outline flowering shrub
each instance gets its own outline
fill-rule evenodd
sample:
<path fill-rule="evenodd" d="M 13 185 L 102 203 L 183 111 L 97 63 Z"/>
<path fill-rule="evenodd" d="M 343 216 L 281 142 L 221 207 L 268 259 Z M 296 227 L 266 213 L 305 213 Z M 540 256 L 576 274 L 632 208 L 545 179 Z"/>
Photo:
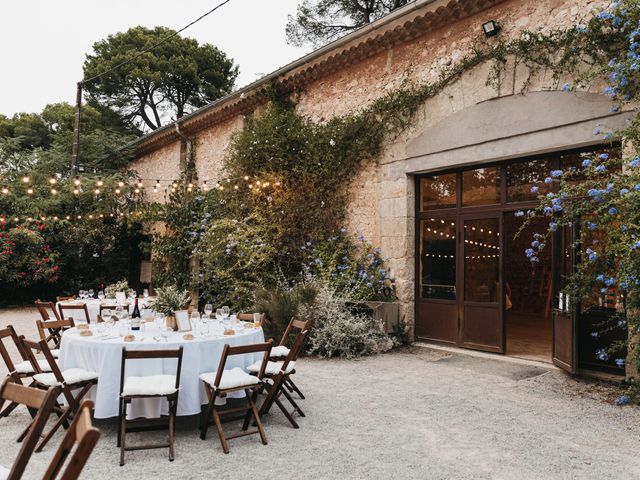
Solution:
<path fill-rule="evenodd" d="M 55 263 L 55 257 L 50 248 L 45 242 L 41 232 L 45 227 L 42 225 L 30 228 L 19 226 L 7 229 L 3 223 L 0 229 L 0 282 L 11 285 L 24 286 L 42 282 L 47 283 L 52 283 L 57 281 L 59 277 L 59 268 Z"/>
<path fill-rule="evenodd" d="M 129 287 L 128 282 L 125 278 L 119 281 L 112 284 L 107 285 L 104 290 L 105 296 L 108 299 L 116 299 L 116 292 L 129 292 Z"/>
<path fill-rule="evenodd" d="M 379 353 L 389 350 L 393 347 L 393 342 L 385 332 L 382 322 L 367 314 L 354 312 L 350 307 L 350 296 L 325 283 L 318 283 L 315 297 L 312 303 L 300 305 L 299 317 L 311 321 L 312 325 L 309 342 L 309 352 L 326 357 L 339 356 L 348 358 Z"/>
<path fill-rule="evenodd" d="M 639 363 L 635 338 L 640 330 L 640 294 L 640 167 L 640 122 L 637 115 L 623 132 L 606 131 L 599 125 L 594 125 L 594 137 L 607 141 L 617 136 L 625 140 L 624 155 L 612 155 L 602 152 L 583 158 L 581 164 L 550 172 L 545 183 L 553 187 L 550 192 L 540 196 L 540 204 L 537 209 L 527 212 L 517 212 L 519 216 L 542 216 L 548 219 L 548 231 L 535 234 L 530 247 L 524 252 L 531 262 L 537 262 L 539 252 L 548 245 L 551 234 L 560 228 L 578 228 L 579 237 L 573 246 L 580 252 L 581 261 L 576 271 L 567 281 L 566 291 L 575 304 L 593 297 L 614 297 L 618 312 L 610 321 L 603 325 L 603 329 L 630 330 L 630 342 L 615 343 L 607 348 L 600 348 L 594 354 L 597 359 L 604 361 L 613 358 L 618 367 L 624 366 L 625 360 L 621 354 L 627 347 L 636 352 L 634 362 Z M 585 42 L 598 48 L 606 61 L 598 65 L 597 74 L 606 74 L 610 83 L 603 91 L 612 99 L 612 111 L 616 112 L 640 100 L 640 3 L 629 0 L 614 3 L 578 29 Z M 617 403 L 622 406 L 632 398 L 637 401 L 640 397 L 633 382 L 629 395 L 621 396 Z M 539 192 L 541 187 L 535 186 L 532 191 Z M 593 331 L 592 336 L 596 337 L 601 333 Z"/>

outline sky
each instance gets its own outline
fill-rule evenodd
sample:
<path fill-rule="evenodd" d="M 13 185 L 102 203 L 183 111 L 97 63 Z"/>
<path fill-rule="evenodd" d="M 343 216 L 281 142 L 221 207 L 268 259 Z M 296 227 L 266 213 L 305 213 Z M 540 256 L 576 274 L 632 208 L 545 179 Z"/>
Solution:
<path fill-rule="evenodd" d="M 64 101 L 75 103 L 76 83 L 82 78 L 82 65 L 86 54 L 91 52 L 93 43 L 105 38 L 109 35 L 139 25 L 148 27 L 161 26 L 180 29 L 218 4 L 222 0 L 110 0 L 106 1 L 82 0 L 1 0 L 0 5 L 0 114 L 10 116 L 18 112 L 39 112 L 46 104 Z M 235 86 L 241 87 L 308 53 L 311 49 L 286 45 L 285 27 L 288 14 L 293 14 L 300 0 L 230 0 L 232 1 L 185 31 L 182 35 L 197 39 L 201 43 L 210 43 L 221 49 L 239 65 L 241 71 Z"/>

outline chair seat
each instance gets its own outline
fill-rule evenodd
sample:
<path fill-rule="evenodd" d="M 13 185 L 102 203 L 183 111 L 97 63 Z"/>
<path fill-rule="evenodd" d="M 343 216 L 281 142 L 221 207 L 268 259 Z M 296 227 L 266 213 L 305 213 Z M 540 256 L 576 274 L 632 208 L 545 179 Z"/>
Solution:
<path fill-rule="evenodd" d="M 78 368 L 71 368 L 62 372 L 62 375 L 67 385 L 71 385 L 87 381 L 98 379 L 98 374 L 94 372 Z M 48 386 L 56 386 L 60 385 L 53 373 L 34 374 L 33 379 L 39 383 Z"/>
<path fill-rule="evenodd" d="M 281 370 L 284 363 L 283 361 L 274 362 L 269 360 L 265 369 L 265 375 L 277 375 Z M 262 362 L 258 361 L 248 367 L 248 371 L 255 373 L 259 372 Z M 285 373 L 290 373 L 295 367 L 295 361 L 291 361 L 287 366 Z"/>
<path fill-rule="evenodd" d="M 283 345 L 279 345 L 279 346 L 274 347 L 271 349 L 270 356 L 273 357 L 286 357 L 290 353 L 290 349 Z"/>
<path fill-rule="evenodd" d="M 15 365 L 15 371 L 20 374 L 29 374 L 34 373 L 34 371 L 30 361 L 27 360 Z M 51 372 L 51 367 L 46 359 L 38 359 L 38 363 L 40 368 L 43 372 Z"/>
<path fill-rule="evenodd" d="M 218 388 L 223 389 L 228 389 L 240 387 L 249 387 L 257 384 L 261 381 L 257 377 L 250 375 L 240 368 L 236 367 L 229 370 L 224 370 Z M 199 378 L 206 383 L 214 387 L 217 371 L 200 374 Z"/>
<path fill-rule="evenodd" d="M 4 480 L 8 478 L 10 471 L 9 469 L 1 465 L 0 466 L 0 480 Z"/>
<path fill-rule="evenodd" d="M 154 375 L 152 376 L 147 376 L 137 377 L 135 376 L 127 377 L 124 384 L 122 395 L 127 396 L 163 395 L 169 395 L 174 393 L 178 390 L 175 386 L 176 382 L 176 375 Z"/>
<path fill-rule="evenodd" d="M 50 351 L 53 357 L 55 358 L 59 358 L 60 349 L 51 349 Z"/>

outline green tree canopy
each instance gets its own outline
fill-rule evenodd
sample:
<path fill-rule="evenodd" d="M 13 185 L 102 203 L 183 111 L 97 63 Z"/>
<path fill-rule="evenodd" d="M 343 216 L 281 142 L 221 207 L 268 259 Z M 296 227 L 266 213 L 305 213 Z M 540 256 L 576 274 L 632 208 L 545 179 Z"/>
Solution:
<path fill-rule="evenodd" d="M 287 39 L 289 43 L 300 46 L 309 43 L 317 47 L 329 42 L 351 31 L 368 24 L 396 9 L 408 3 L 408 0 L 303 0 L 294 16 L 290 16 L 286 27 Z"/>
<path fill-rule="evenodd" d="M 107 107 L 118 114 L 126 121 L 145 129 L 157 129 L 173 117 L 178 118 L 231 92 L 239 69 L 227 55 L 211 44 L 199 44 L 196 40 L 176 35 L 149 52 L 141 52 L 176 31 L 163 27 L 147 28 L 140 26 L 113 35 L 93 45 L 93 54 L 87 56 L 84 65 L 84 78 L 88 79 L 104 72 L 125 60 L 133 60 L 98 79 L 85 83 L 85 89 L 89 94 L 89 101 L 96 105 Z"/>

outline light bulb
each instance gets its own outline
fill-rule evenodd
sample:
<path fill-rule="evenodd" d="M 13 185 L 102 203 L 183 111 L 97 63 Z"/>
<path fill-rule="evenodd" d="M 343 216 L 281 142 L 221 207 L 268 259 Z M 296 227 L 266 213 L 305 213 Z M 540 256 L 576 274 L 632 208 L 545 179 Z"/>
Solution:
<path fill-rule="evenodd" d="M 244 176 L 244 180 L 247 181 L 249 180 L 249 176 Z"/>
<path fill-rule="evenodd" d="M 51 177 L 49 181 L 50 184 L 55 185 L 57 181 L 55 177 Z"/>
<path fill-rule="evenodd" d="M 99 187 L 103 186 L 103 181 L 101 179 L 100 177 L 96 183 L 97 186 Z"/>
<path fill-rule="evenodd" d="M 116 190 L 115 188 L 115 193 L 118 194 L 122 193 L 121 192 L 121 191 L 118 187 Z"/>
<path fill-rule="evenodd" d="M 30 180 L 28 176 L 24 176 L 22 179 L 23 182 L 25 183 L 29 183 Z"/>
<path fill-rule="evenodd" d="M 120 181 L 118 182 L 118 186 L 122 188 L 123 186 L 124 188 L 124 182 Z"/>
<path fill-rule="evenodd" d="M 138 188 L 142 188 L 143 187 L 143 183 L 140 181 L 138 181 L 137 186 Z"/>
<path fill-rule="evenodd" d="M 94 192 L 95 192 L 96 195 L 99 195 L 100 193 L 100 189 L 96 188 Z"/>
<path fill-rule="evenodd" d="M 140 192 L 139 188 L 137 188 L 134 190 L 134 194 L 135 192 L 136 194 Z"/>
<path fill-rule="evenodd" d="M 27 193 L 29 194 L 33 194 L 33 190 L 32 188 L 28 188 Z"/>
<path fill-rule="evenodd" d="M 58 194 L 57 193 L 57 190 L 54 188 L 51 189 L 51 194 L 54 195 Z"/>
<path fill-rule="evenodd" d="M 7 186 L 3 186 L 2 191 L 3 194 L 8 194 L 9 192 L 9 188 L 8 190 Z"/>
<path fill-rule="evenodd" d="M 76 194 L 76 195 L 80 193 L 78 189 L 77 188 L 73 190 L 73 193 Z"/>
<path fill-rule="evenodd" d="M 81 181 L 80 183 L 80 178 L 76 176 L 75 181 L 74 179 L 74 183 L 76 186 L 80 185 Z"/>

